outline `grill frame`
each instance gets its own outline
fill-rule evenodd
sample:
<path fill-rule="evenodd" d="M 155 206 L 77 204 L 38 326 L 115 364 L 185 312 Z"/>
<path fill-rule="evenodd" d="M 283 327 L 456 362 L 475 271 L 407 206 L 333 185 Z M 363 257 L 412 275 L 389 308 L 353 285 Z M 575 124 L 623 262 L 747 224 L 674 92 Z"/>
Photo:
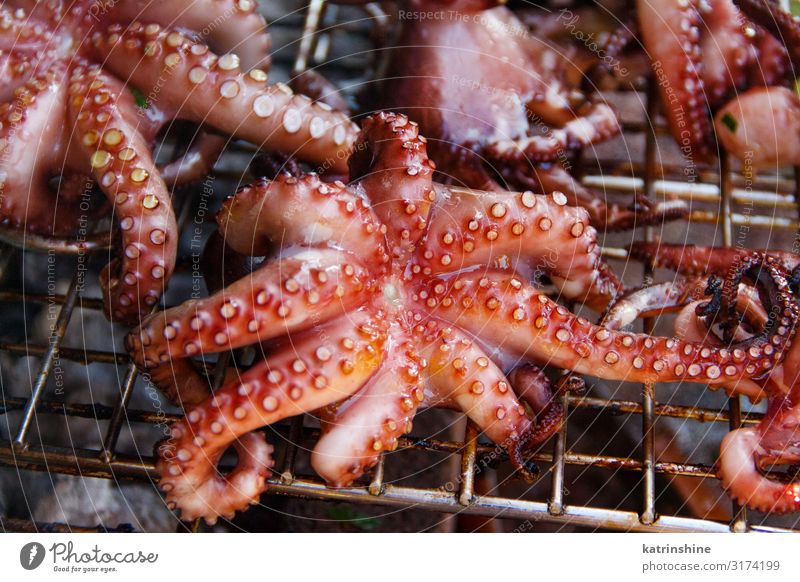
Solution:
<path fill-rule="evenodd" d="M 268 483 L 269 494 L 374 505 L 409 507 L 447 513 L 459 513 L 586 526 L 601 529 L 649 532 L 786 532 L 794 530 L 748 523 L 747 511 L 735 505 L 730 523 L 659 514 L 656 507 L 656 474 L 715 478 L 712 466 L 657 461 L 655 454 L 655 420 L 660 417 L 729 424 L 731 429 L 758 422 L 760 414 L 743 415 L 739 398 L 730 399 L 727 411 L 657 403 L 654 384 L 643 385 L 641 401 L 569 395 L 562 396 L 568 414 L 575 410 L 612 411 L 641 417 L 643 454 L 639 458 L 590 455 L 567 450 L 568 422 L 552 441 L 552 452 L 538 452 L 532 459 L 552 464 L 548 502 L 475 494 L 474 477 L 477 459 L 495 448 L 478 443 L 476 427 L 469 422 L 462 440 L 400 439 L 399 448 L 450 452 L 461 454 L 459 488 L 455 491 L 383 483 L 386 459 L 383 455 L 364 486 L 330 490 L 316 477 L 296 474 L 295 463 L 300 441 L 315 437 L 315 430 L 303 426 L 301 417 L 280 430 L 288 437 L 281 463 Z M 116 452 L 123 422 L 161 423 L 175 421 L 178 417 L 128 407 L 139 374 L 125 352 L 61 348 L 61 344 L 76 309 L 102 310 L 101 300 L 81 296 L 83 271 L 77 268 L 64 295 L 27 294 L 6 287 L 5 272 L 15 252 L 32 253 L 53 241 L 28 239 L 28 250 L 20 251 L 6 243 L 20 242 L 6 233 L 0 256 L 0 301 L 10 303 L 55 303 L 61 307 L 47 344 L 0 342 L 0 351 L 15 355 L 41 358 L 29 398 L 3 396 L 0 415 L 21 410 L 22 419 L 12 441 L 0 440 L 0 464 L 20 469 L 115 479 L 157 480 L 152 457 L 131 457 Z M 565 504 L 564 479 L 566 465 L 620 469 L 642 473 L 640 512 Z M 60 403 L 47 398 L 47 382 L 58 359 L 89 363 L 116 364 L 122 370 L 119 396 L 113 405 Z M 696 209 L 689 218 L 690 223 L 718 222 L 725 246 L 733 244 L 733 226 L 745 223 L 797 231 L 799 220 L 758 215 L 744 217 L 732 211 L 742 177 L 731 170 L 728 160 L 722 159 L 719 173 L 705 172 L 707 188 L 690 196 L 719 205 L 719 215 Z M 88 449 L 34 444 L 27 438 L 37 414 L 57 414 L 108 421 L 105 436 L 96 448 Z M 663 190 L 686 199 L 688 190 L 679 183 L 657 180 L 656 133 L 638 125 L 626 125 L 625 132 L 645 131 L 646 136 L 645 159 L 629 179 L 606 175 L 583 177 L 587 185 L 598 184 L 620 192 L 641 190 L 651 198 Z M 324 0 L 312 0 L 306 10 L 302 38 L 291 70 L 298 72 L 327 58 L 321 39 L 330 34 Z M 46 524 L 0 518 L 0 531 L 107 531 L 64 524 Z M 787 208 L 796 204 L 795 196 L 776 194 L 755 202 L 769 206 Z M 799 171 L 792 177 L 779 176 L 774 182 L 776 189 L 797 191 Z M 647 92 L 647 112 L 655 119 L 657 98 L 651 87 Z M 603 250 L 608 258 L 625 258 L 625 250 L 610 247 Z M 93 239 L 90 251 L 107 249 L 108 237 Z M 377 5 L 369 6 L 370 18 L 380 17 Z M 79 247 L 63 245 L 62 252 L 77 253 Z M 649 240 L 654 235 L 648 228 L 643 235 Z M 227 355 L 216 364 L 225 366 Z M 199 521 L 188 529 L 198 530 Z M 646 281 L 653 274 L 645 271 Z"/>

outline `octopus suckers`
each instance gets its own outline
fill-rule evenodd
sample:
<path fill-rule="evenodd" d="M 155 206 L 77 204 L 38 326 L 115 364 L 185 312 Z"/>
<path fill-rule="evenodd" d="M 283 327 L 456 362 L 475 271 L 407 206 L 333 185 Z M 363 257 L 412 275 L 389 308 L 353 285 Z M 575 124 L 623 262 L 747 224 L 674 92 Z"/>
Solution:
<path fill-rule="evenodd" d="M 237 309 L 235 305 L 229 302 L 224 302 L 219 311 L 221 316 L 225 319 L 229 319 L 235 316 L 237 312 Z"/>
<path fill-rule="evenodd" d="M 220 69 L 228 71 L 233 70 L 239 67 L 240 62 L 240 58 L 236 54 L 228 53 L 221 56 L 218 61 L 217 65 Z"/>
<path fill-rule="evenodd" d="M 619 354 L 617 352 L 613 351 L 609 351 L 604 357 L 605 361 L 610 364 L 614 364 L 618 362 L 620 358 Z"/>
<path fill-rule="evenodd" d="M 221 96 L 227 99 L 231 99 L 239 95 L 241 89 L 237 81 L 233 80 L 226 80 L 220 87 L 219 91 Z"/>
<path fill-rule="evenodd" d="M 533 208 L 536 204 L 536 196 L 530 191 L 526 191 L 522 193 L 520 198 L 523 205 L 528 208 Z"/>
<path fill-rule="evenodd" d="M 269 396 L 264 398 L 262 402 L 262 406 L 266 411 L 271 412 L 277 410 L 278 406 L 278 399 L 273 396 Z"/>
<path fill-rule="evenodd" d="M 555 335 L 558 340 L 562 342 L 567 342 L 571 339 L 571 335 L 570 331 L 565 328 L 560 328 L 556 331 Z"/>
<path fill-rule="evenodd" d="M 301 113 L 296 109 L 290 108 L 285 111 L 282 122 L 284 128 L 287 133 L 293 134 L 297 132 L 301 129 L 303 121 Z"/>
<path fill-rule="evenodd" d="M 137 183 L 141 183 L 147 180 L 149 176 L 148 171 L 143 168 L 134 168 L 130 174 L 130 178 L 132 182 Z"/>
<path fill-rule="evenodd" d="M 333 136 L 333 140 L 336 145 L 340 145 L 344 143 L 347 135 L 347 131 L 343 125 L 339 125 L 334 129 Z"/>
<path fill-rule="evenodd" d="M 313 117 L 309 124 L 309 133 L 312 138 L 318 139 L 324 135 L 326 127 L 323 119 L 319 117 Z"/>
<path fill-rule="evenodd" d="M 253 111 L 258 117 L 265 118 L 273 114 L 275 107 L 273 98 L 269 95 L 264 94 L 256 98 L 253 103 Z M 322 193 L 322 187 L 318 190 Z"/>
<path fill-rule="evenodd" d="M 507 209 L 505 205 L 501 203 L 495 203 L 491 208 L 491 213 L 493 217 L 497 218 L 501 218 L 505 216 L 507 212 Z"/>
<path fill-rule="evenodd" d="M 196 66 L 191 69 L 188 74 L 188 78 L 191 83 L 196 84 L 200 84 L 204 82 L 208 75 L 208 70 L 200 66 Z"/>
<path fill-rule="evenodd" d="M 264 71 L 260 69 L 251 69 L 248 73 L 248 77 L 253 80 L 260 83 L 265 83 L 268 79 L 268 74 Z"/>
<path fill-rule="evenodd" d="M 158 197 L 152 194 L 147 194 L 142 200 L 142 206 L 148 210 L 152 210 L 156 208 L 160 203 Z"/>
<path fill-rule="evenodd" d="M 98 150 L 92 154 L 90 159 L 90 163 L 93 168 L 98 169 L 102 168 L 106 166 L 111 162 L 112 158 L 111 154 L 109 152 L 102 150 Z"/>

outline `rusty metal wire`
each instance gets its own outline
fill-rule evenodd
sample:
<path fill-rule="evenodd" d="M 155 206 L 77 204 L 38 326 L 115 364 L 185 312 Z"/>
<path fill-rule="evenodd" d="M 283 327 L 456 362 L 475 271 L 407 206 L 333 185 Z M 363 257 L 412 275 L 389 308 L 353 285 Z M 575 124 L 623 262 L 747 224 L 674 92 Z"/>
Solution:
<path fill-rule="evenodd" d="M 781 528 L 749 524 L 746 511 L 735 506 L 731 522 L 720 522 L 658 513 L 656 475 L 715 479 L 713 466 L 659 461 L 653 444 L 657 417 L 707 423 L 728 423 L 731 428 L 758 422 L 760 414 L 742 415 L 739 399 L 731 399 L 727 411 L 657 403 L 654 385 L 643 386 L 641 401 L 607 399 L 590 396 L 563 396 L 563 403 L 568 412 L 583 410 L 641 417 L 643 453 L 639 458 L 584 454 L 568 449 L 566 424 L 553 440 L 551 452 L 538 452 L 533 460 L 550 464 L 550 491 L 547 502 L 476 494 L 474 477 L 479 456 L 492 453 L 495 448 L 480 444 L 476 428 L 469 422 L 463 439 L 454 441 L 405 437 L 400 440 L 399 448 L 460 454 L 461 462 L 458 491 L 384 483 L 385 459 L 381 460 L 364 483 L 346 489 L 329 489 L 315 476 L 296 474 L 295 465 L 300 443 L 316 438 L 316 431 L 303 426 L 302 417 L 277 430 L 286 436 L 282 460 L 269 482 L 269 494 L 467 514 L 576 525 L 608 530 L 690 532 L 763 531 L 791 531 Z M 24 252 L 0 242 L 0 301 L 11 304 L 47 304 L 59 306 L 58 318 L 47 344 L 0 342 L 0 353 L 40 358 L 30 397 L 5 397 L 0 402 L 0 414 L 21 413 L 21 420 L 11 441 L 0 440 L 0 464 L 28 470 L 113 479 L 156 480 L 152 458 L 121 454 L 117 449 L 123 423 L 146 424 L 175 421 L 179 416 L 128 407 L 138 373 L 127 354 L 108 350 L 84 350 L 60 347 L 68 326 L 77 310 L 101 310 L 101 300 L 81 296 L 77 270 L 65 295 L 26 294 L 7 285 L 6 267 L 15 253 Z M 717 173 L 706 168 L 691 193 L 680 181 L 656 180 L 655 136 L 649 128 L 627 124 L 625 131 L 646 133 L 645 159 L 623 168 L 629 177 L 619 177 L 617 162 L 602 163 L 603 173 L 584 176 L 585 184 L 625 193 L 639 190 L 651 197 L 667 192 L 681 198 L 718 205 L 719 212 L 694 210 L 688 223 L 717 223 L 723 234 L 723 244 L 732 245 L 732 227 L 745 222 L 752 227 L 797 230 L 797 219 L 759 214 L 745 217 L 732 211 L 733 204 L 742 200 L 742 177 L 731 171 L 726 159 Z M 642 473 L 640 512 L 566 504 L 564 493 L 565 468 L 569 465 Z M 49 398 L 46 386 L 57 359 L 119 366 L 122 380 L 115 403 L 63 403 Z M 32 443 L 28 433 L 36 415 L 58 415 L 109 421 L 104 438 L 94 448 L 78 449 L 64 444 L 55 446 Z M 327 25 L 324 0 L 313 0 L 306 11 L 303 41 L 293 65 L 295 72 L 320 61 L 326 54 L 321 45 L 332 41 L 320 32 Z M 747 195 L 757 208 L 794 208 L 796 184 L 792 176 L 761 179 L 764 189 L 788 194 Z M 0 519 L 0 531 L 99 531 L 66 524 L 48 524 Z M 604 255 L 615 259 L 627 256 L 623 249 L 608 247 Z M 655 114 L 653 91 L 648 94 L 648 113 Z M 663 174 L 678 173 L 663 164 L 658 170 Z M 70 245 L 62 245 L 61 251 L 70 253 Z M 216 363 L 224 367 L 226 358 Z"/>

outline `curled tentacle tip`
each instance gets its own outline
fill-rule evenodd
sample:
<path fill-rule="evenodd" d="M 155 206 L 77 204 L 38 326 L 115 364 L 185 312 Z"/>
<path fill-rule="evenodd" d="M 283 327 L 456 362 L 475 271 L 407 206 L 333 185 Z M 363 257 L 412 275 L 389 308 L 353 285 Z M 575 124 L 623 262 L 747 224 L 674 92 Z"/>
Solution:
<path fill-rule="evenodd" d="M 557 379 L 555 386 L 557 393 L 567 394 L 584 395 L 587 391 L 587 386 L 585 380 L 581 377 L 574 374 L 566 374 Z"/>

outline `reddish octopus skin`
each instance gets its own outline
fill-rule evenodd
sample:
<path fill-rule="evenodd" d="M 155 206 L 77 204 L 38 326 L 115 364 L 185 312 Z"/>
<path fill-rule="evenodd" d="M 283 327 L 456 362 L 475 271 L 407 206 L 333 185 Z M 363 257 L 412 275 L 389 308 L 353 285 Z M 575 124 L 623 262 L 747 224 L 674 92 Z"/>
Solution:
<path fill-rule="evenodd" d="M 756 426 L 749 426 L 731 431 L 722 441 L 716 469 L 724 487 L 737 502 L 752 509 L 767 513 L 782 513 L 800 511 L 800 483 L 795 479 L 788 483 L 769 478 L 765 472 L 769 466 L 793 465 L 800 461 L 800 375 L 800 346 L 793 341 L 780 365 L 771 370 L 769 375 L 759 381 L 743 378 L 738 379 L 727 388 L 731 393 L 748 395 L 754 402 L 766 395 L 768 399 L 767 413 Z M 685 306 L 675 325 L 676 332 L 683 339 L 702 342 L 708 345 L 721 345 L 720 341 L 708 328 L 696 311 L 697 302 L 691 302 L 690 296 L 676 296 L 662 304 L 661 308 Z M 647 299 L 640 301 L 635 296 L 648 297 L 650 289 L 644 288 L 621 301 L 628 304 L 616 314 L 625 314 L 621 325 L 644 312 L 640 308 L 647 304 Z M 741 258 L 740 252 L 716 253 L 710 272 L 727 274 Z M 761 327 L 767 322 L 767 312 L 760 304 L 754 309 L 747 305 L 748 313 L 759 318 Z M 691 261 L 666 265 L 680 271 L 693 270 L 697 265 Z M 614 324 L 614 314 L 610 314 L 604 322 Z M 752 299 L 742 297 L 744 305 Z"/>
<path fill-rule="evenodd" d="M 696 161 L 706 161 L 710 158 L 712 138 L 716 138 L 728 153 L 756 168 L 795 164 L 800 160 L 800 149 L 796 145 L 797 140 L 779 140 L 776 136 L 790 132 L 793 136 L 800 128 L 800 102 L 794 92 L 785 87 L 793 80 L 790 69 L 797 59 L 800 28 L 790 15 L 780 12 L 775 3 L 752 0 L 710 0 L 694 2 L 663 0 L 655 3 L 642 0 L 637 5 L 644 46 L 651 58 L 671 131 L 686 157 Z M 788 52 L 775 36 L 787 43 Z M 709 120 L 709 112 L 714 114 L 713 127 Z"/>
<path fill-rule="evenodd" d="M 584 253 L 593 233 L 585 228 L 577 238 L 569 232 L 586 214 L 540 195 L 494 193 L 480 205 L 484 232 L 498 231 L 498 238 L 475 244 L 471 269 L 452 262 L 453 272 L 441 272 L 441 255 L 425 257 L 434 236 L 436 248 L 454 246 L 440 222 L 455 227 L 438 208 L 453 194 L 430 181 L 416 181 L 428 159 L 416 126 L 404 117 L 385 113 L 366 123 L 361 146 L 381 156 L 367 164 L 401 180 L 395 169 L 403 166 L 412 180 L 398 199 L 390 200 L 380 182 L 370 181 L 377 191 L 375 209 L 365 184 L 323 184 L 315 175 L 285 176 L 242 190 L 225 205 L 217 219 L 233 250 L 250 254 L 272 251 L 265 263 L 245 278 L 205 299 L 151 315 L 127 337 L 129 352 L 140 367 L 156 371 L 179 360 L 247 344 L 260 345 L 262 357 L 247 371 L 230 375 L 215 395 L 190 408 L 158 449 L 157 466 L 168 503 L 188 519 L 203 517 L 210 522 L 257 502 L 273 459 L 261 436 L 248 464 L 237 465 L 235 483 L 216 473 L 215 464 L 228 445 L 259 427 L 305 412 L 320 411 L 324 434 L 312 456 L 313 467 L 332 486 L 346 486 L 377 462 L 381 452 L 394 448 L 420 406 L 446 406 L 460 409 L 476 422 L 487 436 L 509 451 L 510 458 L 524 474 L 524 453 L 556 428 L 558 416 L 543 403 L 542 387 L 520 371 L 516 387 L 489 353 L 553 364 L 604 377 L 644 381 L 678 379 L 715 382 L 774 365 L 774 354 L 713 349 L 694 344 L 619 333 L 594 326 L 543 296 L 507 263 L 517 221 L 531 229 L 545 217 L 553 223 L 538 236 L 559 236 L 562 252 L 576 256 Z M 425 227 L 407 235 L 401 224 L 383 225 L 377 211 L 384 204 L 383 217 L 414 216 L 424 201 L 431 204 L 424 216 Z M 539 251 L 527 248 L 514 262 L 521 270 Z M 776 292 L 776 308 L 791 310 L 795 304 Z M 775 349 L 780 351 L 792 335 L 775 333 Z M 529 419 L 520 398 L 542 415 Z M 464 217 L 456 232 L 468 232 L 472 215 Z M 584 274 L 583 294 L 597 280 Z M 290 209 L 303 209 L 301 226 Z M 363 172 L 362 159 L 353 164 Z"/>
<path fill-rule="evenodd" d="M 157 169 L 150 150 L 161 128 L 176 118 L 186 118 L 271 148 L 297 148 L 300 139 L 309 142 L 299 146 L 301 157 L 327 168 L 343 168 L 357 129 L 346 117 L 291 93 L 286 87 L 265 88 L 266 73 L 256 68 L 244 73 L 239 68 L 268 63 L 269 39 L 253 2 L 222 0 L 170 3 L 166 6 L 137 0 L 106 5 L 82 0 L 73 2 L 7 3 L 0 9 L 2 58 L 11 81 L 2 90 L 5 102 L 0 105 L 0 145 L 5 153 L 0 161 L 0 220 L 7 226 L 53 236 L 69 235 L 86 225 L 98 211 L 85 212 L 88 178 L 93 177 L 111 204 L 121 232 L 121 254 L 103 272 L 101 279 L 108 317 L 124 323 L 135 323 L 156 304 L 174 268 L 177 232 L 166 182 L 177 185 L 207 174 L 227 139 L 202 130 L 189 151 L 173 162 Z M 226 54 L 217 58 L 205 45 L 192 41 L 222 11 L 226 18 L 208 34 L 210 43 Z M 209 66 L 204 84 L 192 92 L 185 88 L 197 74 L 180 68 L 188 62 L 199 65 Z M 147 109 L 140 108 L 120 79 L 134 82 L 147 98 Z M 164 83 L 166 66 L 175 78 L 182 73 L 184 83 Z M 241 88 L 240 99 L 219 97 L 233 86 Z M 54 176 L 63 176 L 57 198 L 49 183 Z M 278 122 L 256 123 L 269 108 Z M 133 14 L 152 20 L 130 23 Z M 304 131 L 291 127 L 296 117 Z M 242 58 L 229 51 L 241 47 Z M 250 117 L 243 126 L 235 119 Z M 237 28 L 248 36 L 237 38 Z"/>
<path fill-rule="evenodd" d="M 740 262 L 754 251 L 728 247 L 707 247 L 690 245 L 668 244 L 657 242 L 643 242 L 631 246 L 628 250 L 630 257 L 647 263 L 654 268 L 664 268 L 676 271 L 683 275 L 692 277 L 714 275 L 726 276 L 730 268 Z M 766 250 L 768 254 L 780 263 L 787 272 L 792 273 L 800 264 L 800 256 L 790 252 L 778 250 Z"/>
<path fill-rule="evenodd" d="M 331 485 L 346 485 L 375 463 L 381 451 L 393 448 L 419 406 L 455 406 L 467 413 L 495 441 L 512 450 L 517 442 L 535 443 L 543 434 L 527 416 L 505 375 L 470 335 L 411 308 L 417 280 L 431 275 L 431 267 L 413 257 L 425 254 L 423 239 L 436 232 L 435 198 L 448 192 L 430 180 L 432 172 L 416 125 L 402 117 L 384 113 L 365 123 L 364 151 L 380 152 L 376 160 L 354 159 L 354 172 L 368 178 L 347 188 L 342 184 L 324 184 L 316 176 L 285 176 L 244 189 L 226 203 L 219 217 L 220 228 L 232 250 L 253 255 L 281 249 L 276 258 L 209 298 L 151 315 L 128 339 L 128 348 L 139 365 L 169 385 L 162 387 L 181 396 L 174 374 L 162 372 L 191 356 L 252 344 L 262 344 L 265 360 L 239 377 L 231 376 L 213 398 L 191 408 L 160 455 L 159 469 L 169 502 L 178 504 L 186 518 L 202 515 L 210 520 L 242 508 L 264 488 L 256 475 L 244 497 L 213 475 L 213 462 L 233 437 L 285 417 L 321 408 L 326 431 L 311 462 Z M 570 256 L 585 253 L 594 233 L 587 228 L 578 238 L 567 233 L 586 213 L 529 193 L 484 200 L 482 209 L 491 216 L 491 207 L 519 205 L 518 215 L 532 224 L 549 216 L 552 235 Z M 364 344 L 364 353 L 372 353 L 369 366 L 359 367 L 357 355 L 361 317 L 378 330 L 379 343 Z M 394 180 L 409 179 L 396 198 L 373 177 L 378 170 Z M 500 241 L 515 236 L 512 225 L 493 217 Z M 209 498 L 211 490 L 219 502 L 212 508 L 200 508 Z M 493 254 L 475 245 L 486 261 L 493 261 Z M 263 446 L 262 468 L 272 465 Z M 192 366 L 183 366 L 188 375 L 196 374 Z M 370 404 L 369 396 L 380 396 L 377 404 Z M 517 257 L 519 265 L 531 257 Z M 391 221 L 388 229 L 380 217 Z"/>
<path fill-rule="evenodd" d="M 800 164 L 800 147 L 797 139 L 800 134 L 800 100 L 795 90 L 779 86 L 769 86 L 750 89 L 731 101 L 715 115 L 715 128 L 726 150 L 738 158 L 750 161 L 753 168 L 772 168 Z M 745 14 L 771 33 L 773 42 L 780 42 L 784 44 L 791 62 L 791 68 L 796 71 L 800 64 L 800 25 L 791 14 L 783 10 L 776 2 L 755 0 L 735 0 Z M 793 136 L 784 140 L 785 135 Z"/>
<path fill-rule="evenodd" d="M 460 3 L 425 3 L 424 10 L 439 9 L 459 16 L 435 19 L 409 19 L 404 21 L 397 45 L 388 48 L 388 73 L 376 91 L 370 91 L 368 108 L 403 111 L 420 123 L 423 133 L 431 139 L 431 154 L 444 181 L 477 189 L 502 191 L 500 177 L 514 189 L 531 189 L 542 194 L 554 191 L 553 182 L 560 182 L 571 205 L 585 206 L 597 228 L 622 229 L 686 215 L 686 205 L 677 202 L 668 208 L 623 208 L 610 202 L 563 175 L 571 151 L 608 139 L 620 132 L 616 115 L 606 103 L 588 101 L 581 106 L 573 105 L 576 70 L 574 64 L 531 34 L 510 10 L 494 2 Z"/>
<path fill-rule="evenodd" d="M 700 19 L 697 10 L 697 0 L 661 0 L 654 2 L 647 0 L 637 0 L 638 21 L 643 43 L 654 65 L 656 78 L 667 118 L 674 137 L 681 146 L 686 157 L 698 161 L 706 160 L 710 154 L 709 140 L 711 133 L 706 104 L 701 98 L 704 88 L 700 70 Z"/>

